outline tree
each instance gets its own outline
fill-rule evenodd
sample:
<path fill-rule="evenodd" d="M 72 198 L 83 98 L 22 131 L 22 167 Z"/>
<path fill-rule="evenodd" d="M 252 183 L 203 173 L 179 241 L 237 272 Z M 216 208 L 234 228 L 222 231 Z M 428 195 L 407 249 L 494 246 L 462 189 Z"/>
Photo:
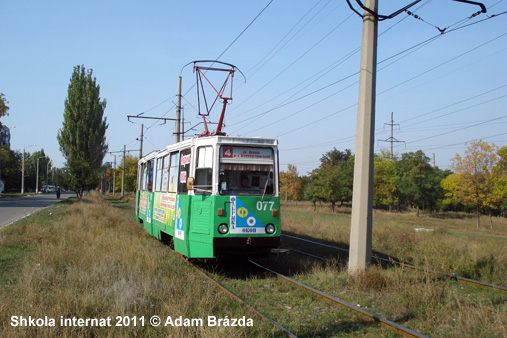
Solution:
<path fill-rule="evenodd" d="M 137 183 L 138 158 L 128 154 L 125 158 L 125 184 L 124 191 L 136 191 Z M 119 166 L 116 170 L 116 182 L 115 184 L 116 192 L 120 192 L 121 190 L 122 177 L 123 163 L 123 158 Z"/>
<path fill-rule="evenodd" d="M 499 158 L 496 164 L 492 169 L 493 179 L 493 195 L 496 201 L 496 206 L 505 218 L 505 212 L 507 208 L 507 145 L 498 150 L 497 154 Z"/>
<path fill-rule="evenodd" d="M 85 186 L 78 187 L 76 184 L 81 183 L 87 185 L 96 178 L 96 171 L 100 169 L 104 157 L 108 150 L 108 146 L 106 142 L 105 133 L 108 127 L 104 113 L 106 105 L 106 100 L 101 100 L 100 95 L 100 87 L 96 82 L 96 78 L 92 78 L 93 70 L 86 70 L 84 66 L 75 66 L 68 88 L 68 95 L 65 101 L 64 119 L 62 128 L 58 132 L 57 137 L 62 153 L 66 159 L 70 174 L 87 175 L 91 177 L 76 177 L 71 179 L 75 188 L 82 192 Z M 86 165 L 90 170 L 82 169 Z M 72 165 L 78 165 L 74 169 Z"/>
<path fill-rule="evenodd" d="M 84 191 L 92 189 L 98 186 L 99 182 L 99 176 L 97 172 L 91 169 L 89 165 L 85 160 L 78 158 L 74 158 L 67 162 L 68 166 L 66 171 L 67 175 L 64 174 L 65 180 L 63 185 L 68 187 L 76 193 L 78 199 L 81 199 Z"/>
<path fill-rule="evenodd" d="M 417 208 L 417 216 L 419 216 L 420 207 L 436 203 L 437 190 L 440 184 L 440 177 L 436 175 L 434 170 L 429 163 L 430 159 L 420 150 L 419 151 L 402 154 L 402 158 L 396 164 L 397 168 L 396 185 L 403 198 L 410 204 Z"/>
<path fill-rule="evenodd" d="M 21 173 L 22 153 L 8 149 L 4 146 L 0 146 L 1 175 L 1 177 L 5 184 L 5 191 L 15 191 L 19 192 L 19 189 L 21 185 Z"/>
<path fill-rule="evenodd" d="M 477 217 L 477 230 L 480 226 L 480 214 L 484 207 L 493 207 L 497 202 L 498 196 L 493 193 L 494 189 L 494 182 L 492 173 L 492 169 L 495 165 L 497 161 L 496 146 L 480 140 L 470 144 L 465 152 L 465 156 L 461 157 L 458 153 L 452 160 L 451 168 L 454 170 L 456 177 L 452 178 L 456 181 L 449 188 L 451 193 L 461 202 L 465 205 L 473 207 L 475 209 Z"/>
<path fill-rule="evenodd" d="M 47 157 L 43 149 L 42 149 L 31 154 L 27 153 L 25 159 L 25 189 L 31 189 L 36 190 L 37 176 L 38 173 L 39 179 L 38 181 L 39 185 L 39 189 L 44 185 L 50 184 L 49 182 L 52 178 L 52 170 L 51 159 Z M 37 174 L 37 160 L 39 160 L 39 171 Z"/>
<path fill-rule="evenodd" d="M 0 118 L 7 115 L 8 117 L 8 110 L 10 109 L 7 105 L 9 102 L 5 99 L 5 95 L 2 93 L 0 93 Z M 2 128 L 2 124 L 0 120 L 0 129 Z"/>
<path fill-rule="evenodd" d="M 351 201 L 352 193 L 354 157 L 351 155 L 351 151 L 347 148 L 344 152 L 338 151 L 336 148 L 331 151 L 323 155 L 321 159 L 321 165 L 310 174 L 311 182 L 308 191 L 313 193 L 312 200 L 315 204 L 316 200 L 330 202 L 334 212 L 336 202 L 342 203 Z"/>
<path fill-rule="evenodd" d="M 374 157 L 374 174 L 373 203 L 375 207 L 384 206 L 389 206 L 389 210 L 391 210 L 392 206 L 398 202 L 398 191 L 395 184 L 396 174 L 396 161 L 389 158 L 390 154 L 382 151 L 381 154 Z"/>
<path fill-rule="evenodd" d="M 288 168 L 287 172 L 284 171 L 280 172 L 280 194 L 283 199 L 286 195 L 288 199 L 295 200 L 301 200 L 303 196 L 303 182 L 299 175 L 296 165 L 288 164 Z"/>

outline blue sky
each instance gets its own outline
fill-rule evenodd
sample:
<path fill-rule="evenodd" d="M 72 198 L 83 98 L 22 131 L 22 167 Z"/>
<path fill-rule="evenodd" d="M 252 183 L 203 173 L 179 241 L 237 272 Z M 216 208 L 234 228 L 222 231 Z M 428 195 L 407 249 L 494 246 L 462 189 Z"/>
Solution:
<path fill-rule="evenodd" d="M 246 83 L 238 72 L 235 76 L 233 100 L 227 108 L 225 130 L 229 135 L 258 136 L 279 139 L 281 170 L 294 163 L 302 175 L 318 167 L 321 155 L 333 149 L 354 151 L 362 20 L 348 8 L 345 0 L 203 1 L 0 1 L 0 90 L 9 101 L 10 115 L 1 122 L 12 128 L 11 148 L 19 150 L 33 144 L 38 145 L 26 149 L 31 152 L 43 148 L 58 168 L 65 164 L 55 135 L 62 126 L 64 103 L 73 67 L 80 64 L 92 69 L 107 104 L 105 112 L 109 126 L 106 135 L 110 151 L 139 149 L 140 123 L 145 125 L 144 153 L 163 148 L 173 142 L 174 123 L 161 124 L 150 120 L 127 120 L 127 116 L 143 113 L 148 116 L 174 118 L 178 75 L 183 77 L 183 105 L 187 129 L 201 121 L 197 114 L 195 79 L 191 66 L 182 67 L 191 61 L 216 59 L 236 65 L 246 75 Z M 507 0 L 483 1 L 489 11 L 469 19 L 480 8 L 448 0 L 424 0 L 410 9 L 421 19 L 403 14 L 379 24 L 375 152 L 389 148 L 389 120 L 394 112 L 394 138 L 402 142 L 395 143 L 395 153 L 423 150 L 430 159 L 434 153 L 436 165 L 444 169 L 449 168 L 451 158 L 457 153 L 464 154 L 467 142 L 479 139 L 502 146 L 507 144 L 507 13 Z M 400 0 L 380 0 L 380 12 L 387 15 L 410 2 Z M 218 111 L 211 113 L 210 120 L 217 122 Z M 202 132 L 198 130 L 187 133 L 186 138 Z M 247 26 L 269 4 L 260 16 L 245 30 Z M 436 27 L 448 29 L 442 36 Z M 114 156 L 108 155 L 104 161 L 112 161 Z"/>

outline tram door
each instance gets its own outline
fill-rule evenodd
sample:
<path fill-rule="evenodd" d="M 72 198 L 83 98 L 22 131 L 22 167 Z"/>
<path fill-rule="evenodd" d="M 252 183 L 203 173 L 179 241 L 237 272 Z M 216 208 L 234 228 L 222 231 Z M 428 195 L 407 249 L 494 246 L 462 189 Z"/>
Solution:
<path fill-rule="evenodd" d="M 193 188 L 194 194 L 191 200 L 190 229 L 189 240 L 191 255 L 202 257 L 213 257 L 213 249 L 214 219 L 212 211 L 216 196 L 212 196 L 213 184 L 213 165 L 214 151 L 212 146 L 201 146 L 196 148 L 195 165 L 195 179 Z"/>
<path fill-rule="evenodd" d="M 192 158 L 191 149 L 189 148 L 180 151 L 178 186 L 178 192 L 175 209 L 175 225 L 174 242 L 175 250 L 188 257 L 190 257 L 189 253 L 188 238 L 190 196 L 188 195 L 187 182 L 187 178 L 190 177 L 190 166 Z"/>

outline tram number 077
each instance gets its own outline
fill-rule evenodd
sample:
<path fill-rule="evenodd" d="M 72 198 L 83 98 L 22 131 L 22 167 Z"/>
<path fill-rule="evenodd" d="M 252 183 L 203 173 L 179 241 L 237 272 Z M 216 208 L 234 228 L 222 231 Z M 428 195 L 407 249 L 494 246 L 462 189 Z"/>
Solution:
<path fill-rule="evenodd" d="M 258 201 L 256 205 L 257 209 L 258 210 L 260 211 L 265 210 L 263 211 L 267 210 L 268 204 L 269 206 L 269 210 L 272 210 L 273 208 L 274 202 L 272 201 Z"/>

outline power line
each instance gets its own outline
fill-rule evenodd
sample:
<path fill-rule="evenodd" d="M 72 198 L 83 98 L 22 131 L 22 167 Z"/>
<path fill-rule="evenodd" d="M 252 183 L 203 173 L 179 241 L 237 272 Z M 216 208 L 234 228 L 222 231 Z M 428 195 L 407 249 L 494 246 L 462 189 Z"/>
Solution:
<path fill-rule="evenodd" d="M 274 0 L 271 0 L 256 16 L 255 18 L 251 20 L 249 24 L 243 30 L 228 46 L 215 60 L 219 60 L 232 45 L 243 35 L 246 31 L 257 19 L 271 4 Z M 194 83 L 185 93 L 183 96 L 187 94 L 194 88 L 196 84 Z"/>
<path fill-rule="evenodd" d="M 216 60 L 220 60 L 220 59 L 235 42 L 243 35 L 246 31 L 257 19 L 271 4 L 274 0 L 270 0 L 270 1 L 256 16 L 243 30 L 229 45 L 216 59 Z"/>
<path fill-rule="evenodd" d="M 436 66 L 429 69 L 410 78 L 402 82 L 379 93 L 377 94 L 380 95 L 386 92 L 415 79 L 436 69 L 446 64 L 456 60 L 461 57 L 470 53 L 478 49 L 483 47 L 492 42 L 507 35 L 507 32 L 498 36 L 467 51 L 462 53 L 457 56 L 446 61 Z"/>
<path fill-rule="evenodd" d="M 413 143 L 428 139 L 437 137 L 449 134 L 467 129 L 480 125 L 484 124 L 489 122 L 496 121 L 507 118 L 507 116 L 503 116 L 495 118 L 486 121 L 475 124 L 465 127 L 460 128 L 447 132 L 431 136 L 426 137 L 421 139 L 409 142 L 406 143 Z"/>
<path fill-rule="evenodd" d="M 333 140 L 327 142 L 314 144 L 296 148 L 282 149 L 284 151 L 289 151 L 296 150 L 313 148 L 322 146 L 335 144 L 338 142 L 349 142 L 354 139 L 354 135 L 342 138 Z M 414 117 L 415 118 L 426 115 L 443 110 L 456 105 L 470 100 L 492 92 L 499 89 L 506 87 L 507 85 L 504 85 L 491 90 L 490 90 L 474 96 L 445 106 L 434 110 L 428 113 L 425 113 L 418 116 Z M 451 112 L 438 117 L 442 117 L 466 110 L 488 103 L 498 100 L 507 96 L 507 94 L 500 96 L 480 103 L 457 110 Z M 405 126 L 407 127 L 429 121 L 435 119 L 429 119 Z M 478 124 L 482 124 L 490 122 L 490 120 L 483 120 Z M 410 118 L 400 122 L 402 123 L 413 119 L 413 118 Z M 379 132 L 382 128 L 377 128 L 376 133 Z M 309 126 L 305 125 L 304 127 Z"/>
<path fill-rule="evenodd" d="M 442 63 L 404 81 L 383 91 L 378 93 L 377 96 L 379 96 L 391 90 L 417 78 L 455 60 L 490 43 L 506 35 L 507 33 L 504 33 L 492 39 L 461 54 Z M 282 136 L 287 134 L 301 129 L 308 126 L 312 125 L 317 122 L 319 122 L 335 114 L 335 113 L 328 115 L 323 118 L 313 122 L 304 125 L 304 126 L 297 128 L 285 133 L 276 137 Z M 338 81 L 334 83 L 325 87 L 323 87 L 307 95 L 307 96 L 313 94 L 334 84 L 338 82 Z M 256 115 L 257 118 L 265 113 Z M 391 56 L 385 60 L 393 58 Z M 350 107 L 344 108 L 349 110 Z M 276 107 L 271 110 L 280 108 Z M 412 49 L 412 48 L 405 50 L 407 51 Z M 387 68 L 385 67 L 380 70 Z M 382 60 L 379 64 L 383 62 Z M 292 101 L 288 103 L 295 102 Z M 344 110 L 340 110 L 340 112 Z"/>
<path fill-rule="evenodd" d="M 255 110 L 280 97 L 300 86 L 306 82 L 317 76 L 317 78 L 287 98 L 270 111 L 286 105 L 285 103 L 293 97 L 320 79 L 328 73 L 349 59 L 360 51 L 360 47 L 355 48 L 355 49 L 336 61 L 325 67 L 316 73 L 282 93 L 266 101 L 259 105 L 233 117 L 232 120 L 251 111 Z M 298 101 L 300 99 L 338 83 L 349 77 L 348 76 L 323 87 L 318 90 L 287 103 L 288 104 Z M 400 20 L 379 34 L 379 38 L 382 36 L 394 27 L 406 19 L 408 17 L 405 17 Z M 416 9 L 416 11 L 422 8 L 431 2 L 433 0 L 428 0 Z M 231 110 L 231 112 L 237 109 L 243 103 L 240 103 Z M 254 118 L 266 114 L 262 113 L 252 117 Z M 245 121 L 241 121 L 232 125 L 236 125 Z M 350 76 L 358 74 L 358 71 Z M 252 118 L 245 120 L 246 121 L 252 119 Z"/>
<path fill-rule="evenodd" d="M 266 55 L 252 67 L 245 72 L 246 75 L 255 68 L 269 56 L 278 47 L 306 16 L 316 7 L 323 1 L 320 0 L 301 17 L 292 27 Z M 309 20 L 281 47 L 265 62 L 252 74 L 252 76 L 259 70 L 267 63 L 281 50 L 297 36 L 302 29 L 303 29 L 331 2 L 328 0 L 328 2 Z"/>
<path fill-rule="evenodd" d="M 342 21 L 324 36 L 314 44 L 296 59 L 276 75 L 272 78 L 259 89 L 244 100 L 242 101 L 242 105 L 249 100 L 263 90 L 293 66 L 315 48 L 323 41 L 328 37 L 347 21 L 353 15 L 351 14 Z"/>
<path fill-rule="evenodd" d="M 501 89 L 507 87 L 507 84 L 500 86 L 482 93 L 467 98 L 453 103 L 443 107 L 433 110 L 429 112 L 418 115 L 401 121 L 401 123 L 403 123 L 414 119 L 434 113 L 459 104 L 462 103 L 472 100 L 479 97 L 493 92 L 499 89 Z M 412 125 L 407 125 L 410 126 Z"/>

